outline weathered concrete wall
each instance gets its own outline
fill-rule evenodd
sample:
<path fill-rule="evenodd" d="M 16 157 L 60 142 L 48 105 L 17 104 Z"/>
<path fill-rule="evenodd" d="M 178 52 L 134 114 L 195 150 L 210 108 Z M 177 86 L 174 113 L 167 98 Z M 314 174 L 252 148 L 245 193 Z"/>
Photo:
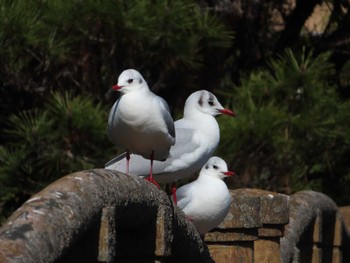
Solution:
<path fill-rule="evenodd" d="M 255 189 L 238 189 L 231 192 L 233 201 L 228 215 L 225 220 L 218 228 L 207 234 L 205 240 L 209 248 L 211 254 L 216 263 L 233 262 L 244 262 L 249 263 L 258 262 L 262 263 L 267 262 L 271 263 L 280 262 L 280 239 L 283 235 L 285 226 L 289 221 L 289 196 L 267 191 Z"/>
<path fill-rule="evenodd" d="M 116 261 L 121 262 L 133 261 L 154 262 L 158 260 L 170 262 L 211 262 L 207 248 L 194 228 L 179 209 L 173 207 L 173 204 L 164 192 L 142 179 L 102 169 L 98 169 L 76 173 L 66 176 L 52 184 L 32 197 L 7 220 L 0 230 L 0 262 L 21 262 L 25 263 L 54 262 L 112 262 Z"/>
<path fill-rule="evenodd" d="M 259 263 L 272 263 L 310 262 L 314 263 L 329 262 L 335 263 L 350 262 L 350 238 L 342 217 L 335 203 L 326 195 L 312 191 L 301 191 L 290 196 L 256 189 L 240 189 L 231 191 L 233 201 L 228 215 L 221 225 L 206 235 L 205 240 L 212 256 L 216 263 L 232 262 Z"/>
<path fill-rule="evenodd" d="M 165 193 L 143 179 L 103 169 L 96 169 L 72 174 L 62 178 L 35 195 L 22 205 L 5 223 L 0 230 L 0 263 L 17 262 L 60 262 L 64 263 L 91 262 L 214 262 L 218 263 L 235 262 L 255 263 L 300 262 L 350 262 L 350 249 L 349 236 L 342 218 L 335 203 L 325 195 L 311 191 L 302 191 L 290 196 L 256 189 L 240 189 L 231 191 L 233 201 L 228 215 L 221 225 L 206 235 L 204 243 L 192 224 Z"/>
<path fill-rule="evenodd" d="M 286 227 L 284 236 L 281 240 L 281 252 L 282 258 L 284 263 L 297 262 L 350 262 L 350 257 L 349 253 L 350 247 L 349 238 L 345 224 L 337 206 L 334 201 L 324 194 L 312 191 L 300 191 L 291 196 L 290 203 L 290 218 L 289 223 Z"/>

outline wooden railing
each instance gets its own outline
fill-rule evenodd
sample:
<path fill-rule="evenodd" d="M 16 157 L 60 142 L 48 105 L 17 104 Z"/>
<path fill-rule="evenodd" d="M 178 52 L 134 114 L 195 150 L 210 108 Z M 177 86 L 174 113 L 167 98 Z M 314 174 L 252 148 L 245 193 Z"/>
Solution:
<path fill-rule="evenodd" d="M 205 236 L 205 243 L 201 239 L 193 225 L 162 190 L 140 178 L 102 169 L 97 169 L 68 175 L 50 185 L 23 204 L 3 225 L 0 230 L 0 263 L 17 262 L 135 262 L 230 262 L 349 262 L 349 236 L 337 207 L 331 199 L 320 193 L 309 191 L 299 192 L 291 196 L 255 189 L 240 189 L 231 191 L 233 199 L 230 212 L 223 223 Z"/>

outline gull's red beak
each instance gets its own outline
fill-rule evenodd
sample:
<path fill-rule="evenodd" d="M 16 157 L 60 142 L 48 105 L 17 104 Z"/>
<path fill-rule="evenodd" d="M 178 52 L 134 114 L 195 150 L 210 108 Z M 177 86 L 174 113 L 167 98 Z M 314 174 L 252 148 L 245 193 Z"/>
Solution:
<path fill-rule="evenodd" d="M 222 173 L 227 176 L 231 176 L 235 175 L 235 173 L 231 171 L 227 171 L 227 172 Z"/>
<path fill-rule="evenodd" d="M 229 115 L 229 116 L 236 117 L 236 114 L 232 111 L 228 109 L 219 109 L 221 110 L 217 110 L 222 114 Z"/>
<path fill-rule="evenodd" d="M 117 91 L 121 89 L 123 87 L 121 86 L 115 85 L 111 88 L 116 91 Z"/>

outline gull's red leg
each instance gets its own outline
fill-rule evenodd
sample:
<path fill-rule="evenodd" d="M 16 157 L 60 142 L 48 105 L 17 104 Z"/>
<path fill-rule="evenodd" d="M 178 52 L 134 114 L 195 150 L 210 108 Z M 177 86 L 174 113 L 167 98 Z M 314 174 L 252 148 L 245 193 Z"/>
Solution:
<path fill-rule="evenodd" d="M 149 177 L 146 178 L 146 180 L 152 183 L 158 187 L 159 189 L 160 187 L 157 182 L 153 179 L 153 165 L 154 155 L 154 151 L 152 150 L 150 158 L 151 162 L 150 169 L 150 173 Z"/>
<path fill-rule="evenodd" d="M 177 205 L 177 201 L 176 190 L 177 190 L 176 186 L 176 182 L 173 182 L 171 190 L 173 198 L 175 204 Z"/>

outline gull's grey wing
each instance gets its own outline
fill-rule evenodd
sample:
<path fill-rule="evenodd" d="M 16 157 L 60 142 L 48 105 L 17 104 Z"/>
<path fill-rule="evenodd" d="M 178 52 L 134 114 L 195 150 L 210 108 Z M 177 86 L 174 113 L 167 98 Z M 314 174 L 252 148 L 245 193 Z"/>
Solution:
<path fill-rule="evenodd" d="M 131 154 L 130 157 L 129 173 L 134 175 L 145 176 L 149 175 L 150 164 L 150 160 L 146 159 L 139 155 L 135 154 Z M 108 169 L 115 170 L 126 173 L 126 153 L 124 153 L 108 161 L 105 165 L 105 169 Z M 158 161 L 153 161 L 156 162 Z"/>
<path fill-rule="evenodd" d="M 183 128 L 176 128 L 176 141 L 175 145 L 171 147 L 170 152 L 170 156 L 171 157 L 166 160 L 172 161 L 176 159 L 180 159 L 184 154 L 192 153 L 193 152 L 201 146 L 193 140 L 194 134 L 195 131 L 193 129 Z"/>
<path fill-rule="evenodd" d="M 163 98 L 158 96 L 160 104 L 161 105 L 163 118 L 167 127 L 169 133 L 174 139 L 176 135 L 175 132 L 175 128 L 173 119 L 170 112 L 170 109 L 167 103 Z"/>
<path fill-rule="evenodd" d="M 119 162 L 126 158 L 126 153 L 127 152 L 123 153 L 122 154 L 115 157 L 106 163 L 105 166 L 106 169 L 111 169 L 113 168 L 109 168 L 107 167 L 112 167 L 115 163 Z"/>
<path fill-rule="evenodd" d="M 180 160 L 187 154 L 190 154 L 201 146 L 194 141 L 193 140 L 194 133 L 193 129 L 177 128 L 176 131 L 176 141 L 175 145 L 171 147 L 170 152 L 170 157 L 164 161 L 154 161 L 153 166 L 153 175 L 160 174 L 165 172 L 170 173 L 180 167 L 175 163 Z M 146 159 L 139 155 L 131 154 L 130 163 L 130 168 L 129 173 L 134 175 L 145 176 L 149 175 L 150 160 Z M 125 172 L 126 163 L 125 154 L 116 157 L 110 161 L 106 164 L 106 168 L 120 171 Z"/>
<path fill-rule="evenodd" d="M 117 113 L 116 114 L 119 105 L 120 99 L 120 97 L 113 105 L 110 111 L 108 118 L 107 130 L 107 134 L 110 140 L 113 136 L 112 135 L 112 130 L 114 125 L 113 122 L 115 121 L 115 117 Z"/>

